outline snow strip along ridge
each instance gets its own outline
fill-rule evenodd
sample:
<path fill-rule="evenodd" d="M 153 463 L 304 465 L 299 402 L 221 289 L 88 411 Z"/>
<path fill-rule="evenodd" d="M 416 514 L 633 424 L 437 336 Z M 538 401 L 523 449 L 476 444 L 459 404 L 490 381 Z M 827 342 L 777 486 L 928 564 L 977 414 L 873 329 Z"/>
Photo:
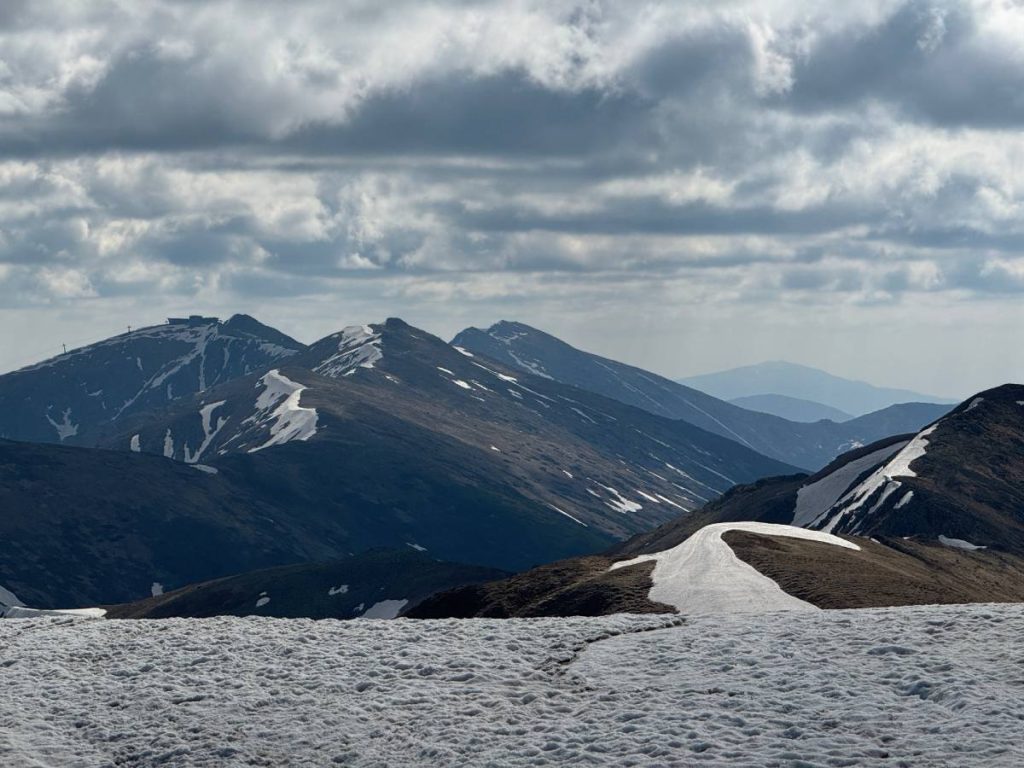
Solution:
<path fill-rule="evenodd" d="M 94 619 L 106 617 L 106 610 L 101 608 L 67 609 L 54 610 L 44 609 L 35 609 L 27 607 L 14 593 L 0 585 L 0 617 L 5 619 L 51 617 L 57 616 L 79 618 Z"/>
<path fill-rule="evenodd" d="M 832 532 L 844 518 L 862 508 L 866 501 L 882 488 L 882 494 L 868 512 L 868 517 L 880 508 L 902 485 L 894 478 L 905 477 L 917 477 L 911 466 L 913 462 L 926 455 L 926 450 L 930 437 L 942 422 L 939 421 L 919 433 L 892 458 L 872 473 L 869 477 L 846 494 L 836 505 L 822 513 L 823 514 L 810 525 L 826 532 Z"/>
<path fill-rule="evenodd" d="M 792 521 L 792 525 L 805 528 L 820 517 L 839 501 L 861 475 L 887 459 L 907 445 L 909 440 L 890 445 L 849 462 L 813 483 L 805 485 L 798 490 Z"/>
<path fill-rule="evenodd" d="M 706 526 L 675 547 L 661 552 L 614 563 L 609 571 L 654 560 L 656 564 L 651 577 L 653 582 L 648 596 L 651 601 L 669 605 L 684 614 L 715 614 L 760 613 L 791 610 L 814 611 L 818 608 L 783 591 L 777 583 L 737 557 L 721 535 L 730 531 L 740 531 L 763 535 L 787 537 L 819 542 L 859 551 L 859 546 L 831 534 L 784 525 L 752 522 L 714 524 Z"/>
<path fill-rule="evenodd" d="M 60 609 L 36 609 L 20 606 L 7 607 L 6 611 L 0 610 L 0 617 L 7 619 L 29 619 L 51 617 L 66 617 L 84 619 L 100 619 L 105 618 L 107 611 L 102 608 Z"/>
<path fill-rule="evenodd" d="M 249 454 L 272 446 L 281 445 L 294 440 L 306 441 L 317 433 L 318 412 L 313 408 L 305 408 L 300 405 L 301 394 L 307 387 L 288 379 L 275 368 L 259 379 L 258 385 L 265 387 L 255 402 L 256 413 L 246 419 L 243 423 L 251 423 L 263 426 L 269 425 L 270 438 L 263 444 L 248 450 Z"/>
<path fill-rule="evenodd" d="M 346 327 L 338 335 L 338 352 L 327 358 L 313 369 L 316 373 L 333 378 L 352 375 L 359 368 L 371 369 L 384 357 L 381 345 L 381 335 L 368 325 Z"/>

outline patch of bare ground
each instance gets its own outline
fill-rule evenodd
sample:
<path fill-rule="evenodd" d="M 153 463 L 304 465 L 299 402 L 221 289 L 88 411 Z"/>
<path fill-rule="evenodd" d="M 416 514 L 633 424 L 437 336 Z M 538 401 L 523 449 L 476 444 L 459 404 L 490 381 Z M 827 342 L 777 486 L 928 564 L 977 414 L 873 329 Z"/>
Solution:
<path fill-rule="evenodd" d="M 991 550 L 965 551 L 900 539 L 885 539 L 882 544 L 868 539 L 848 537 L 861 547 L 860 552 L 816 542 L 732 531 L 722 535 L 738 557 L 778 583 L 786 592 L 822 608 L 861 608 L 925 604 L 949 604 L 979 602 L 1024 602 L 1024 558 Z"/>
<path fill-rule="evenodd" d="M 650 589 L 654 562 L 631 568 L 609 571 L 613 558 L 593 556 L 566 560 L 539 567 L 507 579 L 450 590 L 428 599 L 407 614 L 411 618 L 514 618 L 552 616 L 599 616 L 617 613 L 671 613 L 675 610 L 666 605 L 650 601 L 647 596 Z"/>

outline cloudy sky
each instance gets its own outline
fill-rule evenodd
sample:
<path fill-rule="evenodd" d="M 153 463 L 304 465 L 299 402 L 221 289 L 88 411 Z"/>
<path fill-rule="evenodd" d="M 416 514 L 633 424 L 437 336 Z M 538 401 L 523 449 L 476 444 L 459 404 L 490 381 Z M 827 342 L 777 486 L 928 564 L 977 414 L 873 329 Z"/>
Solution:
<path fill-rule="evenodd" d="M 1024 7 L 1019 0 L 805 2 L 801 0 L 525 1 L 292 0 L 288 2 L 3 0 L 0 17 L 0 371 L 173 313 L 246 311 L 308 342 L 347 324 L 397 315 L 447 338 L 462 327 L 515 318 L 549 330 L 577 344 L 673 376 L 769 359 L 788 359 L 879 382 L 954 396 L 1024 375 Z"/>

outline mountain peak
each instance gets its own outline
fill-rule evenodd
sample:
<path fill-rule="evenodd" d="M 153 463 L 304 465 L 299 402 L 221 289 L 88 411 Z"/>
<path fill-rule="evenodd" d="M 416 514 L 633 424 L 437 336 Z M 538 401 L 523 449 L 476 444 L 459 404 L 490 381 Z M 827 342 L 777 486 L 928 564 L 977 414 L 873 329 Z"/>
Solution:
<path fill-rule="evenodd" d="M 195 394 L 213 386 L 258 371 L 305 348 L 300 343 L 246 315 L 236 315 L 224 323 L 214 317 L 193 315 L 181 318 L 170 318 L 166 324 L 137 328 L 0 377 L 0 436 L 11 439 L 88 445 L 90 432 L 105 429 L 123 416 L 151 408 L 164 406 L 170 401 Z"/>

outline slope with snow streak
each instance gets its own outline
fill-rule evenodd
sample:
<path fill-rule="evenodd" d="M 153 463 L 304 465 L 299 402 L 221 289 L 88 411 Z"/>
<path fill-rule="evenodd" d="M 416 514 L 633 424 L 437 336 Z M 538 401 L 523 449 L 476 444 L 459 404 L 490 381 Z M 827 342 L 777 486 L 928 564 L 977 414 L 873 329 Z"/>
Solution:
<path fill-rule="evenodd" d="M 260 379 L 259 383 L 264 387 L 255 404 L 257 412 L 243 423 L 249 422 L 266 425 L 269 430 L 270 437 L 263 444 L 249 449 L 250 454 L 275 445 L 279 445 L 295 440 L 306 441 L 316 433 L 318 416 L 317 411 L 312 408 L 305 408 L 300 405 L 300 396 L 307 387 L 290 380 L 276 369 L 269 372 Z"/>
<path fill-rule="evenodd" d="M 810 524 L 827 532 L 833 531 L 845 518 L 861 509 L 880 489 L 881 493 L 866 514 L 868 518 L 883 505 L 901 486 L 898 477 L 917 477 L 911 465 L 926 454 L 929 438 L 941 424 L 941 420 L 919 433 L 894 456 L 876 470 L 866 479 Z"/>
<path fill-rule="evenodd" d="M 223 323 L 212 319 L 193 325 L 170 324 L 137 329 L 0 376 L 0 436 L 25 441 L 57 442 L 75 445 L 93 445 L 125 420 L 153 409 L 163 409 L 168 403 L 268 368 L 302 349 L 303 345 L 245 316 L 236 316 Z"/>
<path fill-rule="evenodd" d="M 720 523 L 706 526 L 672 549 L 615 563 L 609 571 L 653 560 L 656 564 L 652 576 L 653 585 L 649 594 L 650 601 L 674 606 L 681 614 L 700 614 L 754 613 L 793 610 L 820 610 L 811 604 L 787 594 L 772 580 L 738 558 L 721 536 L 728 531 L 742 531 L 756 534 L 804 539 L 859 550 L 857 545 L 832 535 L 790 526 L 765 523 Z"/>
<path fill-rule="evenodd" d="M 383 357 L 381 346 L 381 334 L 369 325 L 348 326 L 328 339 L 337 341 L 337 352 L 324 359 L 314 370 L 322 375 L 334 378 L 352 375 L 359 368 L 372 369 Z"/>
<path fill-rule="evenodd" d="M 887 459 L 907 445 L 907 442 L 899 442 L 869 453 L 855 460 L 849 462 L 818 480 L 803 486 L 797 491 L 797 500 L 793 515 L 792 525 L 800 527 L 808 526 L 819 518 L 847 493 L 858 477 Z"/>

